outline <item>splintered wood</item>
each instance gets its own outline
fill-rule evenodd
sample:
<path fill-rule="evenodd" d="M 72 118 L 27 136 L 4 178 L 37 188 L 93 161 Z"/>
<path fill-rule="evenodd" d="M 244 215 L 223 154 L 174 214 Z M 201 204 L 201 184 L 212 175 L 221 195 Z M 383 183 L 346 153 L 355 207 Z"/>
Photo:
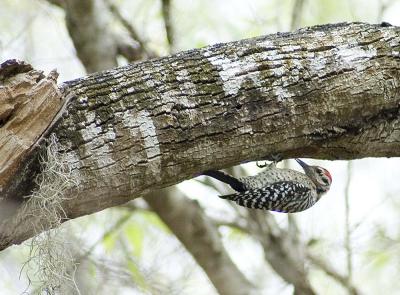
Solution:
<path fill-rule="evenodd" d="M 30 150 L 37 142 L 43 133 L 48 127 L 62 106 L 62 97 L 58 89 L 56 82 L 58 75 L 56 71 L 51 71 L 47 77 L 40 71 L 34 70 L 30 65 L 18 60 L 8 60 L 0 65 L 0 178 L 0 199 L 4 198 L 1 193 L 7 184 L 13 177 Z"/>

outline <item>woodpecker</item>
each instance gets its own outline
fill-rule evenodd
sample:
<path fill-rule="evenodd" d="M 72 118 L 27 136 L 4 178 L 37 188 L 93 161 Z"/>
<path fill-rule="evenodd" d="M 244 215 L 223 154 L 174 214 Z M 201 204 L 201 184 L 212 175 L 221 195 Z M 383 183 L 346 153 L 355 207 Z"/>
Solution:
<path fill-rule="evenodd" d="M 220 196 L 221 198 L 233 201 L 242 206 L 249 208 L 267 210 L 286 213 L 294 213 L 303 211 L 313 206 L 321 197 L 325 193 L 329 190 L 332 182 L 331 174 L 324 168 L 317 166 L 311 166 L 299 159 L 295 159 L 303 169 L 305 174 L 291 169 L 283 169 L 277 168 L 275 162 L 269 165 L 265 165 L 267 169 L 254 176 L 239 178 L 238 179 L 220 171 L 210 170 L 202 173 L 230 185 L 237 193 Z"/>

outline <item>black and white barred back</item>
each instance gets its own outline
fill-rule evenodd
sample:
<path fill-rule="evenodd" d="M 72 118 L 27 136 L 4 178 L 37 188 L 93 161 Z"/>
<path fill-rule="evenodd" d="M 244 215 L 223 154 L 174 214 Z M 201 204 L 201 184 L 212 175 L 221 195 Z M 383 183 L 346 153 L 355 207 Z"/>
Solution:
<path fill-rule="evenodd" d="M 295 159 L 303 168 L 306 174 L 290 169 L 280 169 L 275 167 L 275 165 L 269 165 L 266 170 L 256 175 L 237 179 L 227 174 L 220 171 L 208 171 L 203 174 L 213 177 L 230 185 L 237 193 L 226 195 L 219 197 L 233 201 L 242 206 L 255 209 L 261 209 L 289 213 L 301 212 L 313 206 L 319 200 L 323 193 L 328 192 L 332 179 L 330 174 L 326 169 L 316 166 L 309 166 L 299 159 Z"/>

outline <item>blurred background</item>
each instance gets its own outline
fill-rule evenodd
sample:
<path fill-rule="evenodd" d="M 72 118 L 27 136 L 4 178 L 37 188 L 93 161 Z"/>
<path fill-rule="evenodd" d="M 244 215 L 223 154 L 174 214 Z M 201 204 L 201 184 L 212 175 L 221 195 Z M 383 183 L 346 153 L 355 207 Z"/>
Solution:
<path fill-rule="evenodd" d="M 400 159 L 366 159 L 350 161 L 305 161 L 328 168 L 334 178 L 331 190 L 312 209 L 293 215 L 253 211 L 240 208 L 216 197 L 230 191 L 226 186 L 204 177 L 186 181 L 148 198 L 134 200 L 123 206 L 112 208 L 65 223 L 58 237 L 73 264 L 61 289 L 46 289 L 49 294 L 294 294 L 400 294 Z M 47 73 L 56 67 L 60 82 L 80 77 L 88 73 L 198 47 L 278 32 L 295 30 L 301 27 L 327 23 L 360 21 L 371 23 L 387 22 L 400 26 L 400 0 L 251 0 L 191 0 L 0 0 L 0 62 L 13 58 L 22 59 Z M 0 294 L 38 293 L 46 278 L 40 263 L 34 260 L 26 264 L 36 249 L 28 242 L 21 246 L 15 246 L 0 252 Z M 240 176 L 257 174 L 260 170 L 253 162 L 229 169 L 229 173 Z M 279 165 L 301 170 L 293 161 L 285 161 Z"/>

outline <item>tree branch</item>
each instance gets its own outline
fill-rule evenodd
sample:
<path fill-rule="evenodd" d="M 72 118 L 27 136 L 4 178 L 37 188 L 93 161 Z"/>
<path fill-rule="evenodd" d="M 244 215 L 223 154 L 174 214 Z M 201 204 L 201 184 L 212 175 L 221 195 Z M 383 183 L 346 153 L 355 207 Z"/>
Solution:
<path fill-rule="evenodd" d="M 303 11 L 304 3 L 305 5 L 305 0 L 295 0 L 292 11 L 290 26 L 290 30 L 294 30 L 298 28 L 299 28 Z"/>
<path fill-rule="evenodd" d="M 128 47 L 128 50 L 133 51 L 133 54 L 129 55 L 130 54 L 123 54 L 129 61 L 133 61 L 146 58 L 153 58 L 157 55 L 149 49 L 146 42 L 141 37 L 132 24 L 122 15 L 117 6 L 113 4 L 110 0 L 105 0 L 106 3 L 110 11 L 114 16 L 123 26 L 127 31 L 130 37 L 140 45 L 140 50 L 132 50 L 132 46 L 127 46 L 123 45 L 125 41 L 121 38 L 117 39 L 117 44 L 123 44 L 119 46 L 121 54 L 125 51 L 123 48 Z"/>
<path fill-rule="evenodd" d="M 162 4 L 162 12 L 164 23 L 165 30 L 170 52 L 173 53 L 175 50 L 175 35 L 171 17 L 171 1 L 173 0 L 161 0 Z"/>
<path fill-rule="evenodd" d="M 278 34 L 187 51 L 168 57 L 113 69 L 64 83 L 61 90 L 67 103 L 64 112 L 50 130 L 58 141 L 59 152 L 65 155 L 78 185 L 63 192 L 64 199 L 63 208 L 68 218 L 74 218 L 126 202 L 132 198 L 195 176 L 202 171 L 227 167 L 246 161 L 265 159 L 271 154 L 280 153 L 284 158 L 307 157 L 330 159 L 400 156 L 400 132 L 399 109 L 400 93 L 399 28 L 357 23 L 317 26 L 291 33 Z M 16 198 L 21 195 L 21 186 L 25 192 L 38 189 L 33 176 L 41 171 L 42 164 L 32 166 L 24 162 L 15 173 L 14 181 L 2 184 L 2 198 Z M 10 221 L 0 226 L 1 237 L 0 250 L 34 235 L 31 225 L 37 216 L 32 215 L 21 223 Z M 30 150 L 29 158 L 39 157 L 40 148 Z M 24 176 L 29 175 L 30 182 L 20 183 Z"/>
<path fill-rule="evenodd" d="M 150 56 L 154 57 L 145 44 L 119 12 L 117 8 L 106 0 L 89 0 L 85 1 L 75 0 L 46 0 L 50 3 L 64 9 L 66 17 L 66 23 L 68 31 L 74 43 L 78 56 L 88 73 L 109 69 L 117 66 L 117 60 L 118 54 L 122 55 L 129 61 L 135 61 Z M 111 17 L 113 14 L 128 31 L 129 35 L 122 36 L 113 29 Z"/>
<path fill-rule="evenodd" d="M 348 290 L 349 294 L 354 295 L 356 295 L 361 294 L 354 285 L 351 284 L 348 279 L 348 276 L 343 275 L 338 272 L 329 265 L 319 258 L 313 255 L 308 250 L 307 255 L 308 259 L 317 267 L 321 269 L 324 272 L 335 280 Z"/>
<path fill-rule="evenodd" d="M 86 69 L 89 73 L 112 68 L 117 66 L 116 54 L 118 50 L 117 45 L 114 39 L 114 33 L 110 30 L 111 26 L 111 17 L 106 8 L 103 0 L 96 1 L 92 0 L 83 1 L 77 0 L 64 0 L 63 5 L 66 14 L 65 17 L 68 31 L 74 43 L 78 57 L 83 63 Z"/>
<path fill-rule="evenodd" d="M 175 188 L 169 188 L 145 197 L 145 199 L 153 209 L 192 255 L 197 262 L 203 269 L 217 290 L 221 295 L 252 294 L 256 289 L 244 276 L 238 269 L 230 258 L 223 245 L 217 228 L 214 225 L 207 217 L 198 203 L 187 198 Z"/>
<path fill-rule="evenodd" d="M 352 251 L 351 239 L 350 216 L 350 186 L 352 178 L 352 162 L 348 160 L 347 167 L 347 177 L 345 187 L 345 193 L 344 191 L 345 197 L 345 244 L 346 256 L 347 272 L 347 276 L 348 286 L 352 285 L 351 284 L 353 274 Z"/>
<path fill-rule="evenodd" d="M 274 271 L 288 283 L 294 286 L 295 294 L 308 295 L 312 295 L 316 294 L 311 285 L 308 279 L 307 271 L 304 266 L 305 250 L 304 245 L 300 243 L 297 236 L 288 234 L 285 230 L 281 230 L 273 216 L 269 213 L 265 213 L 261 211 L 249 210 L 250 214 L 250 223 L 248 229 L 248 233 L 257 238 L 264 250 L 265 259 L 266 259 Z"/>

